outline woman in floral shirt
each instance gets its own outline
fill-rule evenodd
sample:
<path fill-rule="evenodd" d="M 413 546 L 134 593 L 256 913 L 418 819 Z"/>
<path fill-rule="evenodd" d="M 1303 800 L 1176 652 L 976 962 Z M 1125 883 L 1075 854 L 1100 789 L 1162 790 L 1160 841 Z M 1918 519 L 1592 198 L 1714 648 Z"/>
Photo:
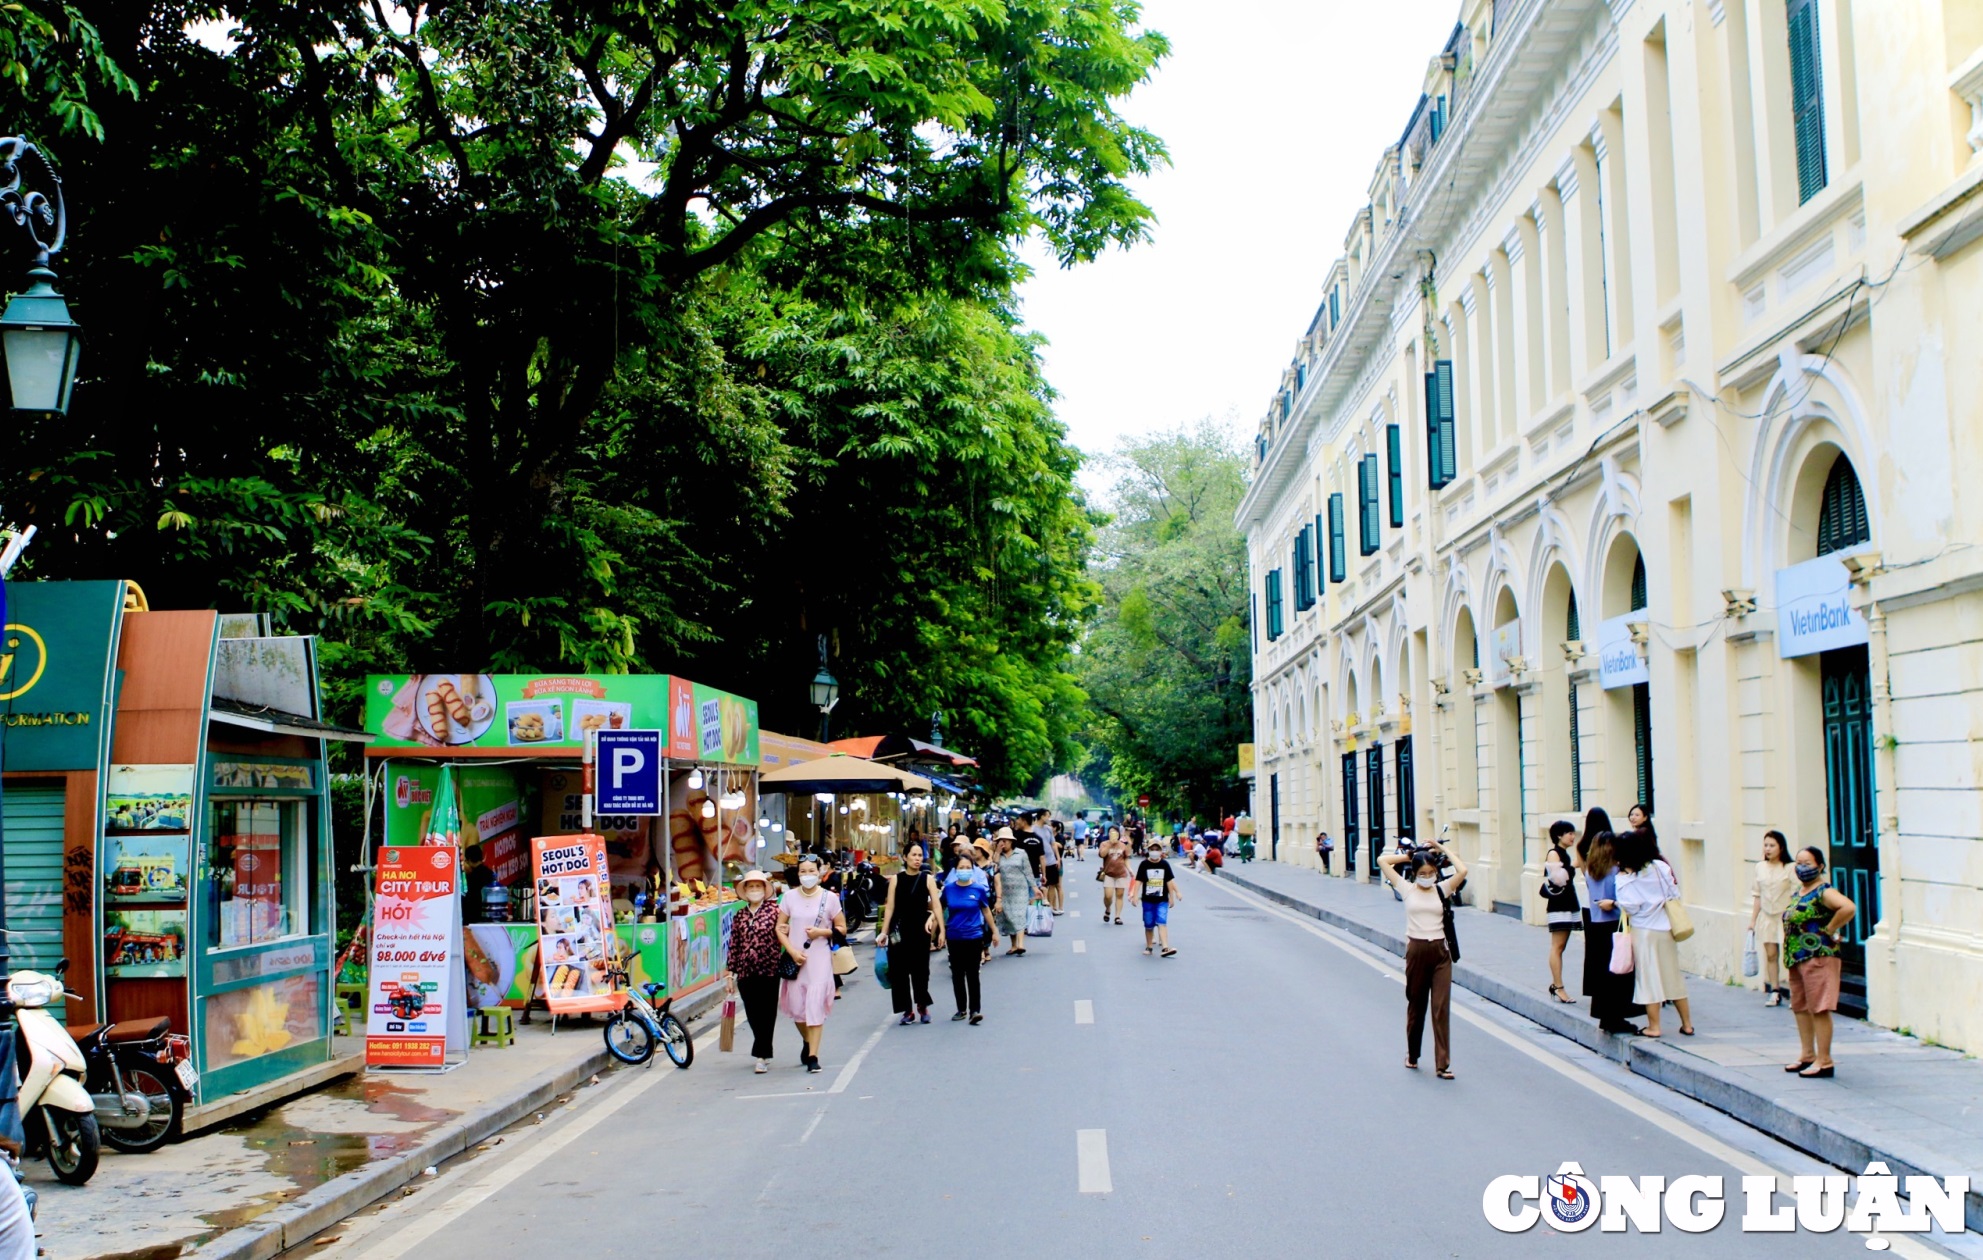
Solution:
<path fill-rule="evenodd" d="M 776 932 L 778 912 L 776 903 L 769 899 L 768 877 L 756 870 L 747 873 L 737 886 L 747 905 L 732 918 L 727 964 L 729 993 L 741 996 L 753 1041 L 751 1053 L 756 1060 L 755 1073 L 767 1073 L 772 1055 L 779 994 L 778 964 L 782 951 Z"/>
<path fill-rule="evenodd" d="M 1831 1054 L 1832 1014 L 1838 1004 L 1841 976 L 1838 935 L 1856 915 L 1856 904 L 1825 881 L 1825 857 L 1813 847 L 1798 850 L 1793 871 L 1800 887 L 1783 915 L 1785 960 L 1789 963 L 1790 998 L 1801 1042 L 1798 1060 L 1783 1069 L 1809 1079 L 1829 1079 L 1835 1075 Z"/>

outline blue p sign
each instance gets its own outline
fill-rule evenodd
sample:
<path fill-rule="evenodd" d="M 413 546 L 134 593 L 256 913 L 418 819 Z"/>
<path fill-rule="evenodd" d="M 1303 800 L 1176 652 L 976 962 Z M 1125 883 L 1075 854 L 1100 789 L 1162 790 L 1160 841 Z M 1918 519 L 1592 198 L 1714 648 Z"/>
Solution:
<path fill-rule="evenodd" d="M 602 815 L 659 815 L 665 812 L 662 788 L 662 766 L 663 732 L 650 730 L 602 730 L 596 735 L 597 783 L 595 812 Z"/>

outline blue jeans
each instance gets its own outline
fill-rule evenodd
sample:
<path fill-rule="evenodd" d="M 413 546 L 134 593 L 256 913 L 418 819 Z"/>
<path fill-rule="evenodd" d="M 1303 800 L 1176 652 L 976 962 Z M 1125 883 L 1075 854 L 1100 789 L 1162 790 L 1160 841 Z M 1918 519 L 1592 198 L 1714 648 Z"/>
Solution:
<path fill-rule="evenodd" d="M 1167 924 L 1170 905 L 1167 901 L 1146 900 L 1142 903 L 1143 921 L 1146 930 L 1154 929 L 1158 926 Z"/>

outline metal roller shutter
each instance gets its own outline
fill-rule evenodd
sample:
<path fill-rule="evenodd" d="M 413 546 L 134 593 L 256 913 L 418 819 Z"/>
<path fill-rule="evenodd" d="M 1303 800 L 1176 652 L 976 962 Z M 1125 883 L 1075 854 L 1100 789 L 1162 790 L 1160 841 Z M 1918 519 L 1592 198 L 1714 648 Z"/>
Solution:
<path fill-rule="evenodd" d="M 5 911 L 11 967 L 52 973 L 64 956 L 63 927 L 64 790 L 59 787 L 8 787 L 0 797 L 4 802 Z M 58 1006 L 49 1010 L 60 1021 L 64 1016 Z"/>

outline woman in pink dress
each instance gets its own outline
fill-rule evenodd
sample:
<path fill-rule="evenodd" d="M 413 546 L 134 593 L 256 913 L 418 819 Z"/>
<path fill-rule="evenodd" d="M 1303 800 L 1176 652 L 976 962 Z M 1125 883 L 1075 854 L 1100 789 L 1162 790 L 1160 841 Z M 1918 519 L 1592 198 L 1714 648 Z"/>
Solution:
<path fill-rule="evenodd" d="M 799 977 L 781 982 L 780 1009 L 797 1024 L 803 1040 L 802 1062 L 809 1072 L 821 1071 L 818 1051 L 823 1028 L 834 1001 L 835 990 L 830 941 L 837 931 L 845 940 L 846 923 L 838 895 L 821 887 L 819 864 L 808 857 L 798 864 L 799 887 L 785 891 L 780 900 L 777 927 L 778 942 L 801 967 Z"/>

